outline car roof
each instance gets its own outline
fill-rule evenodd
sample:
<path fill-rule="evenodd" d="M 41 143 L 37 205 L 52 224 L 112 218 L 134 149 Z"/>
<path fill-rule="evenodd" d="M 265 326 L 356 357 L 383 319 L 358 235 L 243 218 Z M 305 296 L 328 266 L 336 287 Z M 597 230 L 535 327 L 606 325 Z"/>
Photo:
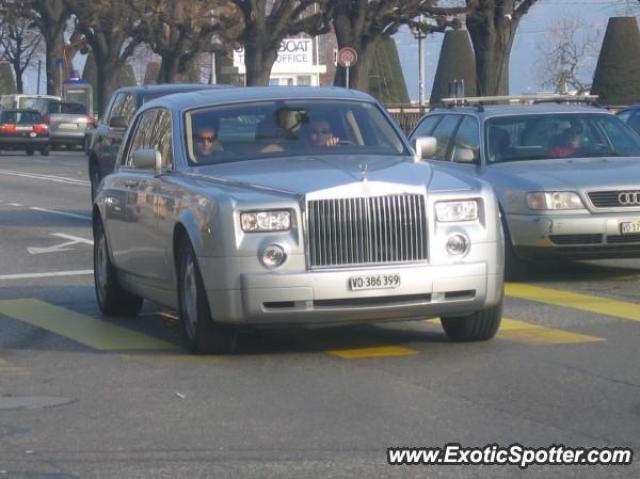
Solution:
<path fill-rule="evenodd" d="M 190 92 L 195 90 L 210 89 L 214 89 L 231 88 L 227 85 L 215 84 L 189 83 L 181 83 L 177 84 L 156 84 L 136 86 L 121 87 L 113 93 L 127 92 L 139 95 L 152 94 L 158 94 L 168 92 Z"/>
<path fill-rule="evenodd" d="M 271 87 L 235 87 L 215 90 L 201 90 L 196 92 L 176 94 L 159 98 L 148 103 L 144 107 L 163 106 L 185 110 L 202 106 L 208 106 L 265 100 L 308 99 L 333 99 L 375 101 L 371 96 L 356 90 L 334 87 L 288 87 L 275 86 Z"/>
<path fill-rule="evenodd" d="M 441 113 L 463 113 L 475 115 L 482 118 L 487 118 L 499 116 L 523 115 L 536 114 L 556 114 L 571 113 L 596 114 L 609 113 L 606 109 L 598 107 L 572 104 L 541 103 L 528 105 L 517 104 L 511 105 L 486 105 L 481 108 L 465 106 L 466 107 L 438 107 L 431 111 L 430 114 Z"/>

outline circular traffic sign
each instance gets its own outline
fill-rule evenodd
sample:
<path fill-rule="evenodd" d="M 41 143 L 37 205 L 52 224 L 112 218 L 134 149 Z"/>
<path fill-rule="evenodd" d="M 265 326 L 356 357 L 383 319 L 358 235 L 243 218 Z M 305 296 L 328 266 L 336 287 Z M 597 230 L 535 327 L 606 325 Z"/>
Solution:
<path fill-rule="evenodd" d="M 358 55 L 356 50 L 351 47 L 344 47 L 339 50 L 338 55 L 338 63 L 342 66 L 348 68 L 356 64 L 358 59 Z"/>

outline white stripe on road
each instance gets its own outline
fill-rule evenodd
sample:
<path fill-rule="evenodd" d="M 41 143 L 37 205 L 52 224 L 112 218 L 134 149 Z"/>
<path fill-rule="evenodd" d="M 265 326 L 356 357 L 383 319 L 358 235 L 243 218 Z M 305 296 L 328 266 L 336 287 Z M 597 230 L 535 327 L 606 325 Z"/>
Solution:
<path fill-rule="evenodd" d="M 20 274 L 0 275 L 0 281 L 5 280 L 16 280 L 29 279 L 46 278 L 53 277 L 74 276 L 93 275 L 93 270 L 76 270 L 74 271 L 60 271 L 54 272 L 32 273 Z"/>
<path fill-rule="evenodd" d="M 22 207 L 23 205 L 19 203 L 9 203 L 9 206 L 16 207 Z"/>
<path fill-rule="evenodd" d="M 62 233 L 52 233 L 51 235 L 59 238 L 71 240 L 77 243 L 82 243 L 90 245 L 92 245 L 95 243 L 91 240 L 90 240 L 80 237 L 70 235 Z"/>
<path fill-rule="evenodd" d="M 27 173 L 15 171 L 7 170 L 0 170 L 0 175 L 23 177 L 28 178 L 49 181 L 54 182 L 74 185 L 79 186 L 90 186 L 90 182 L 86 180 L 81 180 L 72 178 L 62 177 L 50 175 L 45 175 L 33 173 Z"/>
<path fill-rule="evenodd" d="M 43 208 L 36 207 L 32 207 L 29 209 L 36 211 L 54 214 L 80 219 L 91 221 L 92 219 L 90 216 L 74 214 L 55 210 L 51 210 Z"/>

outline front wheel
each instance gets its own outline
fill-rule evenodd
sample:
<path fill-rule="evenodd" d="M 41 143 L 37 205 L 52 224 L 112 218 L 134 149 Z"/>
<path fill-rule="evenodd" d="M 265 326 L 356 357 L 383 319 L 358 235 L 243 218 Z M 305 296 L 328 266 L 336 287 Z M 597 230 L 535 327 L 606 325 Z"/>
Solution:
<path fill-rule="evenodd" d="M 235 346 L 236 336 L 236 329 L 232 326 L 215 323 L 212 317 L 209 303 L 207 298 L 197 260 L 193 248 L 188 240 L 183 240 L 180 246 L 178 261 L 178 291 L 180 314 L 183 321 L 190 348 L 195 354 L 216 354 L 232 352 Z"/>
<path fill-rule="evenodd" d="M 99 219 L 94 231 L 94 280 L 97 302 L 102 313 L 108 316 L 136 316 L 141 309 L 144 299 L 123 289 L 118 281 L 117 272 L 110 259 L 108 244 L 103 224 Z"/>
<path fill-rule="evenodd" d="M 443 328 L 448 337 L 453 341 L 484 341 L 493 338 L 496 334 L 499 328 L 502 318 L 503 298 L 497 305 L 474 313 L 468 316 L 462 317 L 441 318 Z"/>

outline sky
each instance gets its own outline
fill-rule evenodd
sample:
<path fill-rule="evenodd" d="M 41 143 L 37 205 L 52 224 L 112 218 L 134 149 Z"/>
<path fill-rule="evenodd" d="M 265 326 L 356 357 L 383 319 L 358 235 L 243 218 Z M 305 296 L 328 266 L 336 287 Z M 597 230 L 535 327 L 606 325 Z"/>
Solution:
<path fill-rule="evenodd" d="M 511 94 L 532 93 L 542 91 L 535 67 L 535 60 L 539 54 L 537 45 L 544 40 L 549 31 L 560 18 L 568 16 L 581 18 L 586 28 L 600 33 L 600 43 L 605 31 L 609 17 L 640 13 L 640 3 L 636 0 L 539 0 L 523 18 L 518 28 L 512 52 L 510 66 L 510 90 Z M 409 94 L 412 101 L 418 101 L 418 43 L 407 28 L 400 30 L 395 37 Z M 430 96 L 443 37 L 442 33 L 429 36 L 425 41 L 425 71 L 427 100 Z M 27 93 L 36 93 L 37 68 L 30 68 L 25 79 L 25 89 Z M 85 59 L 79 56 L 73 61 L 77 68 L 81 69 Z M 44 64 L 40 91 L 45 92 Z M 592 62 L 594 67 L 597 59 Z"/>
<path fill-rule="evenodd" d="M 510 64 L 510 94 L 534 93 L 541 91 L 539 76 L 536 71 L 535 63 L 538 53 L 537 45 L 545 39 L 545 35 L 560 18 L 568 16 L 580 18 L 584 22 L 585 28 L 600 32 L 599 43 L 603 37 L 610 16 L 624 16 L 630 13 L 640 13 L 637 0 L 628 0 L 632 8 L 628 9 L 626 0 L 539 0 L 523 18 L 516 33 Z M 410 98 L 415 102 L 418 98 L 418 44 L 408 29 L 403 29 L 395 37 Z M 443 34 L 429 35 L 426 41 L 425 76 L 428 100 L 430 95 L 437 66 Z"/>

